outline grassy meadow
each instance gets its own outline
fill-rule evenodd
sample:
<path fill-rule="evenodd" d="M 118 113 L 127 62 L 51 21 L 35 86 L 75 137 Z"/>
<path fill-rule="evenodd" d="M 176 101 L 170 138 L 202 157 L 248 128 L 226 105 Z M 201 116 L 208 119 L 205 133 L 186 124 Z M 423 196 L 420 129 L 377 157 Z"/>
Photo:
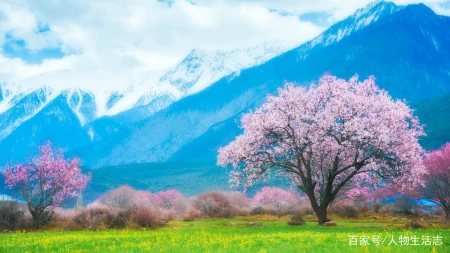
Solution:
<path fill-rule="evenodd" d="M 402 222 L 395 223 L 376 221 L 347 221 L 337 222 L 337 227 L 329 227 L 317 226 L 317 222 L 309 221 L 303 226 L 288 226 L 286 222 L 287 218 L 278 218 L 271 216 L 253 216 L 240 218 L 217 220 L 205 220 L 189 222 L 171 221 L 165 226 L 155 230 L 131 229 L 90 231 L 60 231 L 50 228 L 44 231 L 34 232 L 13 232 L 0 234 L 0 252 L 169 252 L 281 252 L 285 253 L 292 252 L 400 252 L 450 252 L 450 230 L 445 228 L 421 229 L 405 229 Z M 419 238 L 417 245 L 400 245 L 399 237 Z M 441 236 L 442 245 L 432 245 L 440 244 L 439 240 L 433 241 L 436 236 Z M 364 238 L 368 239 L 368 245 L 360 245 Z M 397 244 L 388 245 L 393 236 Z M 430 236 L 430 245 L 421 245 L 427 243 L 426 236 Z M 356 239 L 358 246 L 350 245 L 351 241 Z M 376 246 L 374 242 L 379 237 L 380 245 Z M 412 240 L 407 243 L 412 244 Z"/>

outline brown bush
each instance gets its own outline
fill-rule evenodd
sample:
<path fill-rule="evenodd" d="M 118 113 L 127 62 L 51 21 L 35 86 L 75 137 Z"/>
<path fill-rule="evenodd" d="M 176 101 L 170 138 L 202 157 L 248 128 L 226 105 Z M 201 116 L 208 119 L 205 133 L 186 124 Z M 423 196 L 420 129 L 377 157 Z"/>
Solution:
<path fill-rule="evenodd" d="M 56 222 L 61 222 L 66 223 L 74 221 L 72 220 L 82 211 L 73 211 L 72 209 L 68 209 L 56 208 L 54 211 L 53 221 Z"/>
<path fill-rule="evenodd" d="M 129 223 L 131 211 L 129 210 L 119 210 L 115 211 L 112 211 L 111 214 L 110 219 L 108 224 L 108 228 L 125 228 Z"/>
<path fill-rule="evenodd" d="M 264 205 L 262 206 L 258 206 L 254 208 L 250 211 L 250 214 L 253 215 L 266 214 L 281 217 L 279 216 L 291 215 L 295 214 L 297 211 L 294 207 L 290 208 L 274 208 L 273 206 L 269 205 L 270 206 Z"/>
<path fill-rule="evenodd" d="M 0 201 L 0 229 L 3 230 L 12 230 L 22 228 L 27 224 L 24 210 L 20 205 L 18 202 L 8 200 L 6 201 Z"/>
<path fill-rule="evenodd" d="M 250 213 L 252 215 L 256 215 L 265 214 L 265 211 L 262 206 L 258 206 L 254 208 L 253 208 Z"/>
<path fill-rule="evenodd" d="M 163 225 L 166 221 L 162 219 L 161 215 L 156 209 L 148 207 L 136 207 L 131 211 L 131 215 L 130 220 L 132 223 L 144 228 L 155 228 Z"/>
<path fill-rule="evenodd" d="M 160 211 L 159 209 L 161 219 L 166 221 L 170 221 L 178 219 L 180 219 L 182 215 L 179 214 L 177 210 L 173 209 L 161 209 Z"/>
<path fill-rule="evenodd" d="M 249 198 L 243 193 L 235 191 L 230 191 L 232 192 L 227 192 L 225 193 L 232 206 L 236 208 L 241 208 L 248 209 L 250 206 L 252 200 Z"/>
<path fill-rule="evenodd" d="M 368 205 L 364 204 L 360 205 L 357 208 L 357 212 L 361 214 L 365 214 L 369 213 L 370 209 L 370 207 Z"/>
<path fill-rule="evenodd" d="M 378 213 L 382 210 L 383 204 L 379 203 L 374 203 L 372 207 L 373 207 L 373 211 L 376 213 Z"/>
<path fill-rule="evenodd" d="M 247 207 L 236 207 L 238 208 L 234 208 L 234 215 L 237 216 L 249 216 L 251 212 L 251 209 Z"/>
<path fill-rule="evenodd" d="M 193 221 L 202 218 L 202 212 L 196 208 L 194 207 L 189 207 L 186 211 L 183 216 L 183 221 Z"/>
<path fill-rule="evenodd" d="M 208 193 L 204 193 L 198 196 L 194 201 L 193 206 L 199 210 L 204 216 L 212 218 L 227 218 L 233 216 L 234 209 L 231 203 L 227 197 L 223 193 L 217 192 L 210 192 Z"/>
<path fill-rule="evenodd" d="M 358 212 L 357 209 L 349 204 L 345 203 L 338 203 L 330 207 L 329 212 L 330 214 L 334 214 L 345 218 L 355 218 L 358 216 Z"/>
<path fill-rule="evenodd" d="M 110 191 L 107 192 L 100 197 L 98 201 L 99 203 L 107 206 L 113 209 L 118 210 L 131 210 L 135 204 L 135 196 L 137 191 L 130 187 L 126 185 L 124 185 L 114 190 Z"/>
<path fill-rule="evenodd" d="M 73 222 L 79 226 L 86 229 L 95 230 L 109 228 L 110 224 L 114 217 L 111 213 L 109 208 L 105 206 L 101 205 L 96 205 L 88 208 L 84 210 L 79 213 L 73 218 Z"/>

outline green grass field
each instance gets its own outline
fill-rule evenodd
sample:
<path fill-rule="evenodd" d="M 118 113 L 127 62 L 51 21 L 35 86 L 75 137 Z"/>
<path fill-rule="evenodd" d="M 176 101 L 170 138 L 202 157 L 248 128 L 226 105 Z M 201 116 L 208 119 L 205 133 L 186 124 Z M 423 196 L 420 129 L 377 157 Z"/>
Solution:
<path fill-rule="evenodd" d="M 132 230 L 72 231 L 17 232 L 0 234 L 0 252 L 178 252 L 280 252 L 284 253 L 293 252 L 387 252 L 450 252 L 450 229 L 429 229 L 412 230 L 400 228 L 400 225 L 392 227 L 388 223 L 356 222 L 338 222 L 336 227 L 318 227 L 315 222 L 308 222 L 306 226 L 295 227 L 289 226 L 283 221 L 260 221 L 264 226 L 248 226 L 249 217 L 240 219 L 212 220 L 189 222 L 172 221 L 166 227 L 155 230 Z M 401 236 L 405 238 L 418 238 L 417 244 L 428 243 L 430 240 L 430 245 L 401 245 L 399 240 Z M 363 239 L 367 239 L 369 244 L 353 246 L 349 244 L 354 238 L 359 245 Z M 398 245 L 388 245 L 393 237 Z M 379 247 L 374 244 L 377 238 L 381 239 Z M 442 245 L 432 245 L 441 243 L 439 238 L 432 239 L 437 236 L 441 237 Z M 431 236 L 428 241 L 426 236 Z"/>

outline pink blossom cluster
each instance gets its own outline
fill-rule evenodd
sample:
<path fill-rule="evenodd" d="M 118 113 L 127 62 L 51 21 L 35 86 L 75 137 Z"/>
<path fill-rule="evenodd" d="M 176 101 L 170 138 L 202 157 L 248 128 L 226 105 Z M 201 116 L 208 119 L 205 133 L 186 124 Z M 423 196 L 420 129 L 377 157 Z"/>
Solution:
<path fill-rule="evenodd" d="M 333 190 L 347 190 L 366 183 L 379 184 L 381 179 L 394 180 L 407 187 L 420 183 L 421 176 L 425 171 L 421 163 L 421 158 L 424 152 L 418 142 L 418 137 L 424 135 L 423 128 L 408 106 L 404 102 L 392 99 L 385 91 L 378 88 L 373 77 L 361 82 L 355 76 L 348 81 L 325 74 L 320 80 L 318 85 L 313 84 L 308 89 L 288 84 L 278 90 L 278 96 L 267 96 L 268 101 L 258 109 L 243 116 L 241 123 L 244 133 L 229 144 L 219 150 L 218 164 L 224 166 L 231 164 L 234 169 L 231 173 L 231 182 L 234 186 L 247 188 L 276 171 L 286 174 L 301 187 L 314 187 L 316 192 L 326 191 L 327 180 L 332 176 Z"/>
<path fill-rule="evenodd" d="M 50 142 L 39 147 L 39 156 L 35 158 L 28 164 L 21 164 L 10 167 L 3 171 L 6 186 L 11 189 L 15 189 L 19 191 L 26 202 L 33 204 L 31 205 L 39 204 L 47 206 L 59 206 L 66 198 L 76 196 L 80 190 L 84 189 L 91 175 L 86 175 L 82 173 L 79 167 L 79 159 L 66 160 L 60 152 L 55 153 Z"/>
<path fill-rule="evenodd" d="M 278 209 L 280 208 L 292 206 L 299 203 L 299 201 L 296 196 L 292 192 L 284 190 L 280 188 L 276 187 L 264 187 L 256 193 L 252 199 L 253 203 L 258 205 L 262 205 L 271 206 Z"/>
<path fill-rule="evenodd" d="M 180 192 L 174 189 L 170 189 L 165 191 L 161 191 L 156 193 L 152 193 L 148 191 L 140 190 L 136 190 L 127 185 L 125 185 L 113 190 L 106 193 L 102 196 L 96 202 L 103 204 L 115 209 L 130 209 L 137 206 L 140 207 L 155 207 L 167 209 L 171 209 L 175 207 L 175 205 L 183 201 L 184 197 Z"/>
<path fill-rule="evenodd" d="M 434 152 L 429 153 L 424 161 L 424 165 L 426 169 L 429 174 L 438 175 L 442 177 L 450 177 L 450 143 L 446 143 L 441 149 L 433 151 Z"/>
<path fill-rule="evenodd" d="M 434 151 L 428 154 L 424 161 L 424 165 L 428 173 L 423 176 L 424 182 L 424 186 L 419 189 L 419 191 L 423 197 L 437 204 L 442 207 L 446 214 L 446 218 L 450 220 L 450 143 L 447 143 L 440 149 Z"/>

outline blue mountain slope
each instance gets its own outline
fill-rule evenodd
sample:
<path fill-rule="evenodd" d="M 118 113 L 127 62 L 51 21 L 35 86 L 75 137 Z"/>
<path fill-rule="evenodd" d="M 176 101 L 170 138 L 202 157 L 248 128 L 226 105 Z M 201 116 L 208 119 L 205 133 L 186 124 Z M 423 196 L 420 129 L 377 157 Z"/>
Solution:
<path fill-rule="evenodd" d="M 187 162 L 208 161 L 215 162 L 218 152 L 218 148 L 225 145 L 235 139 L 235 137 L 242 133 L 242 130 L 239 126 L 240 119 L 243 114 L 238 114 L 231 118 L 213 125 L 208 131 L 199 137 L 185 145 L 174 153 L 168 160 L 171 162 Z"/>
<path fill-rule="evenodd" d="M 132 127 L 130 136 L 119 146 L 111 148 L 110 154 L 93 163 L 94 167 L 119 164 L 164 161 L 169 159 L 199 137 L 205 143 L 221 140 L 219 136 L 213 137 L 203 136 L 213 125 L 233 117 L 247 108 L 251 108 L 262 103 L 267 93 L 275 93 L 277 87 L 282 86 L 285 81 L 295 82 L 301 85 L 307 85 L 320 77 L 323 73 L 328 72 L 343 78 L 348 78 L 357 73 L 363 78 L 373 74 L 377 77 L 379 85 L 396 98 L 405 98 L 409 101 L 417 101 L 427 98 L 431 98 L 450 92 L 450 18 L 437 15 L 424 5 L 413 5 L 391 10 L 392 3 L 382 2 L 361 13 L 378 13 L 376 21 L 359 20 L 357 15 L 333 26 L 319 38 L 298 48 L 288 52 L 260 66 L 241 71 L 240 75 L 224 78 L 204 91 L 181 100 L 164 110 Z M 357 25 L 363 21 L 370 24 L 356 30 Z M 351 33 L 346 33 L 349 27 L 353 29 Z M 203 155 L 192 151 L 191 155 Z M 334 36 L 332 40 L 323 37 Z M 357 24 L 349 24 L 357 20 Z"/>
<path fill-rule="evenodd" d="M 69 150 L 68 155 L 73 156 L 81 157 L 84 164 L 91 164 L 97 161 L 99 157 L 103 157 L 109 155 L 111 147 L 120 146 L 123 141 L 130 135 L 130 131 L 127 126 L 122 124 L 110 117 L 103 117 L 90 123 L 84 126 L 84 130 L 90 138 L 90 142 L 83 146 L 78 146 L 73 148 Z"/>
<path fill-rule="evenodd" d="M 240 125 L 241 113 L 229 119 L 214 125 L 204 134 L 180 148 L 169 160 L 172 162 L 191 162 L 208 161 L 215 162 L 218 154 L 218 149 L 226 145 L 242 132 Z M 411 107 L 415 109 L 415 114 L 424 125 L 424 129 L 427 135 L 420 139 L 421 146 L 429 151 L 440 148 L 444 144 L 450 141 L 450 94 L 446 96 L 424 100 L 411 104 Z"/>
<path fill-rule="evenodd" d="M 17 105 L 7 110 L 0 115 L 0 141 L 8 134 L 15 130 L 16 126 L 27 120 L 34 115 L 34 114 L 40 107 L 44 106 L 48 101 L 48 97 L 51 93 L 51 91 L 44 87 L 44 88 L 36 90 L 36 91 L 25 96 L 16 96 L 11 100 L 17 101 Z"/>
<path fill-rule="evenodd" d="M 0 150 L 9 152 L 3 152 L 0 156 L 0 165 L 9 162 L 13 163 L 25 160 L 32 153 L 37 152 L 37 146 L 44 143 L 49 139 L 58 147 L 67 149 L 86 145 L 89 141 L 89 136 L 81 126 L 80 120 L 70 108 L 67 102 L 67 93 L 63 93 L 47 105 L 37 114 L 32 118 L 22 124 L 13 132 L 0 142 Z"/>
<path fill-rule="evenodd" d="M 445 96 L 433 99 L 429 99 L 413 104 L 412 107 L 416 109 L 415 113 L 419 118 L 421 122 L 425 125 L 424 129 L 427 135 L 421 139 L 421 143 L 424 148 L 428 150 L 432 150 L 437 149 L 447 142 L 450 142 L 450 95 Z"/>

